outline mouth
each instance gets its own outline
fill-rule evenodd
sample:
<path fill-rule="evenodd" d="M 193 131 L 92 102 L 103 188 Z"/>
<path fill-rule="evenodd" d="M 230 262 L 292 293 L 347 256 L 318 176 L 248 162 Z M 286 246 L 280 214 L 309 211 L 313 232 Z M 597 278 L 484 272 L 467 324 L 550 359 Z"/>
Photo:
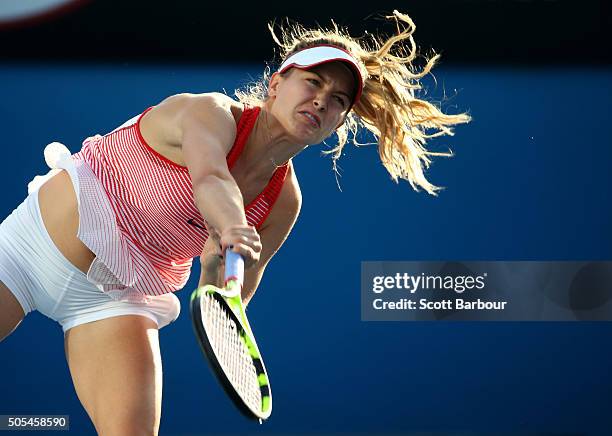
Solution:
<path fill-rule="evenodd" d="M 306 111 L 305 111 L 298 112 L 303 115 L 310 123 L 313 127 L 320 128 L 321 124 L 321 122 L 320 118 L 316 115 L 310 112 Z"/>

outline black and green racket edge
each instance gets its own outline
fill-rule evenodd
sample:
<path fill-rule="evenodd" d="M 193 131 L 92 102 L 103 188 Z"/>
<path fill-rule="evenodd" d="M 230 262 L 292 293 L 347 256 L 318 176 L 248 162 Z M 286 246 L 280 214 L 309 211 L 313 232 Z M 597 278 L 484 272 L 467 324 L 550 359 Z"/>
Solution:
<path fill-rule="evenodd" d="M 229 305 L 225 298 L 216 292 L 212 286 L 202 286 L 192 292 L 190 299 L 190 309 L 194 331 L 201 349 L 213 374 L 227 395 L 242 414 L 247 418 L 260 421 L 269 418 L 272 408 L 272 399 L 267 374 L 257 346 L 252 341 L 249 335 L 245 333 L 245 328 Z M 218 361 L 203 325 L 201 306 L 201 297 L 207 292 L 212 295 L 226 311 L 240 329 L 254 362 L 262 395 L 262 408 L 260 412 L 252 410 L 242 399 L 238 394 Z"/>

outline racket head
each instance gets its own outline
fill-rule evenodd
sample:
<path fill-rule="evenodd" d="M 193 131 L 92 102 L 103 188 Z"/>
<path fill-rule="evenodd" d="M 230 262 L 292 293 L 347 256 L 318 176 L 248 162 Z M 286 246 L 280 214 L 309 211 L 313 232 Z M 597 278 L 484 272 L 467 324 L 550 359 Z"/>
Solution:
<path fill-rule="evenodd" d="M 264 420 L 270 416 L 272 408 L 272 397 L 266 369 L 245 315 L 239 295 L 233 299 L 222 296 L 216 286 L 206 285 L 197 289 L 192 293 L 190 303 L 190 311 L 195 334 L 208 363 L 214 375 L 228 396 L 243 415 L 251 419 Z M 220 339 L 214 333 L 210 324 L 207 320 L 212 316 L 217 316 L 219 311 L 227 318 L 226 327 L 230 322 L 234 327 L 225 332 L 227 336 L 237 334 L 240 340 L 234 339 L 234 346 L 237 342 L 241 348 L 240 353 L 247 353 L 252 360 L 252 367 L 242 373 L 246 379 L 239 377 L 227 370 L 228 363 L 223 361 L 222 353 L 217 354 L 221 345 L 217 343 Z M 247 360 L 244 354 L 243 358 Z"/>

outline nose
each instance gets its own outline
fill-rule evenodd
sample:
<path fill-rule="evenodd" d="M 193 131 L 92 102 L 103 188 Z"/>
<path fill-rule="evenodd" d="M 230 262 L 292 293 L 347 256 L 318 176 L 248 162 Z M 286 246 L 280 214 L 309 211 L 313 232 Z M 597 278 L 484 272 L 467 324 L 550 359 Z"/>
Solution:
<path fill-rule="evenodd" d="M 313 103 L 316 109 L 322 112 L 325 112 L 327 104 L 325 97 L 321 95 L 319 95 L 315 98 Z"/>

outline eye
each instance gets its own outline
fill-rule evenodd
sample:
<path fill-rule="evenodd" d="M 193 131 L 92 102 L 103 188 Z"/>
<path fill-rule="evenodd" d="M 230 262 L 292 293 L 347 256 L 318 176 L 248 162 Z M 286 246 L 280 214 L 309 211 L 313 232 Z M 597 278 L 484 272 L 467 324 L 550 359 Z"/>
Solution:
<path fill-rule="evenodd" d="M 311 78 L 307 79 L 307 81 L 317 86 L 319 86 L 320 83 L 319 80 Z"/>
<path fill-rule="evenodd" d="M 346 107 L 346 104 L 345 99 L 337 95 L 333 97 L 339 102 L 339 103 L 342 107 L 342 108 Z"/>

